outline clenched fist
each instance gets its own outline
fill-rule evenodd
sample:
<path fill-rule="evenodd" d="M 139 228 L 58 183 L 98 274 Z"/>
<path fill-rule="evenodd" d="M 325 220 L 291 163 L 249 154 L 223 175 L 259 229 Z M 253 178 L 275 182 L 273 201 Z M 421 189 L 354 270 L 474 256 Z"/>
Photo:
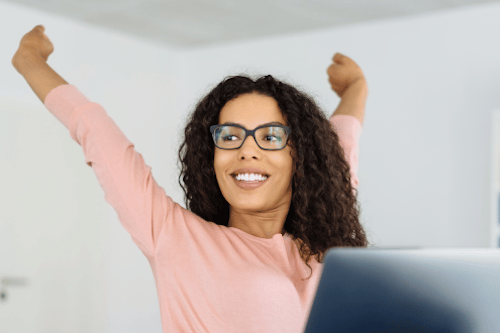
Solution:
<path fill-rule="evenodd" d="M 348 86 L 349 87 L 354 83 L 360 81 L 366 82 L 362 71 L 360 67 L 350 58 L 339 53 L 336 53 L 333 58 L 333 63 L 328 67 L 327 72 L 332 90 L 336 92 L 341 99 Z"/>
<path fill-rule="evenodd" d="M 28 67 L 42 63 L 46 63 L 49 55 L 53 52 L 54 48 L 52 43 L 44 33 L 45 29 L 42 25 L 38 25 L 23 36 L 18 49 L 15 54 L 12 60 L 12 64 L 19 72 L 26 67 Z"/>
<path fill-rule="evenodd" d="M 44 33 L 44 26 L 38 25 L 23 36 L 18 49 L 15 54 L 12 60 L 12 64 L 16 69 L 26 80 L 32 89 L 43 103 L 48 93 L 59 85 L 68 84 L 65 80 L 56 73 L 47 63 L 47 59 L 54 49 L 53 45 Z"/>

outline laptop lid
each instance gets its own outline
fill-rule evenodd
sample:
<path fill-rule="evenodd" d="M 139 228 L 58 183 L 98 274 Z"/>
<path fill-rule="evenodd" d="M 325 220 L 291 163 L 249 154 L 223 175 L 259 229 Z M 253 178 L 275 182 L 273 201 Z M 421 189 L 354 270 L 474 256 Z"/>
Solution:
<path fill-rule="evenodd" d="M 397 249 L 349 248 L 333 248 L 326 253 L 322 275 L 304 332 L 310 333 L 331 332 L 397 332 L 482 333 L 500 332 L 500 249 Z"/>

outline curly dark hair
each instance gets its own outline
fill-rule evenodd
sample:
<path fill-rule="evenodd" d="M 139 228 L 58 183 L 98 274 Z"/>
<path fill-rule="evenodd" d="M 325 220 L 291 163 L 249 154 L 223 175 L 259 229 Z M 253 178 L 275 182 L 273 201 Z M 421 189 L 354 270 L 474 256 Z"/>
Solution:
<path fill-rule="evenodd" d="M 274 98 L 277 102 L 281 112 L 291 129 L 290 143 L 293 151 L 293 161 L 292 196 L 290 208 L 283 228 L 298 245 L 301 257 L 312 271 L 309 262 L 312 255 L 321 263 L 327 250 L 333 247 L 366 247 L 368 243 L 364 230 L 359 221 L 360 208 L 356 198 L 358 191 L 351 186 L 350 167 L 345 158 L 338 136 L 325 116 L 311 97 L 291 86 L 268 75 L 254 80 L 246 76 L 231 76 L 226 78 L 203 98 L 190 116 L 184 134 L 184 140 L 179 149 L 179 160 L 181 167 L 179 182 L 185 193 L 186 208 L 207 221 L 211 221 L 227 227 L 229 219 L 229 205 L 223 196 L 218 185 L 213 164 L 215 147 L 210 132 L 210 126 L 218 124 L 220 111 L 226 103 L 243 94 L 256 93 Z"/>

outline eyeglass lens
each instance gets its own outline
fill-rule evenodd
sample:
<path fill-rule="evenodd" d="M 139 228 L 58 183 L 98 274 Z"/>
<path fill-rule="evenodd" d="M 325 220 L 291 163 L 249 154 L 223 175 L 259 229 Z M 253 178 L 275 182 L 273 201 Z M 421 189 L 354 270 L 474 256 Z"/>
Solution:
<path fill-rule="evenodd" d="M 259 146 L 264 149 L 282 149 L 286 144 L 287 134 L 284 128 L 276 126 L 267 126 L 258 129 L 255 133 L 256 140 Z M 240 148 L 245 137 L 245 133 L 244 129 L 234 126 L 228 125 L 218 128 L 215 132 L 215 143 L 219 148 L 228 149 Z"/>

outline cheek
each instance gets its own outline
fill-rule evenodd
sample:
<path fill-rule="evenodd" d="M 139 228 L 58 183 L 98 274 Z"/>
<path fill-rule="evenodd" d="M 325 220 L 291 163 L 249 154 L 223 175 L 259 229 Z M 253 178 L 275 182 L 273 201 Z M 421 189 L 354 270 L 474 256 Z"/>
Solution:
<path fill-rule="evenodd" d="M 220 166 L 220 157 L 216 150 L 216 152 L 215 151 L 214 155 L 213 165 L 215 173 L 217 175 L 219 174 Z"/>
<path fill-rule="evenodd" d="M 213 163 L 216 176 L 223 176 L 225 170 L 228 170 L 228 163 L 230 163 L 228 154 L 224 154 L 224 152 L 219 152 L 221 151 L 216 150 L 214 154 L 214 161 Z"/>
<path fill-rule="evenodd" d="M 275 160 L 275 165 L 280 172 L 282 176 L 286 179 L 290 178 L 290 181 L 293 174 L 293 159 L 290 152 L 284 152 L 284 153 L 280 158 Z"/>

